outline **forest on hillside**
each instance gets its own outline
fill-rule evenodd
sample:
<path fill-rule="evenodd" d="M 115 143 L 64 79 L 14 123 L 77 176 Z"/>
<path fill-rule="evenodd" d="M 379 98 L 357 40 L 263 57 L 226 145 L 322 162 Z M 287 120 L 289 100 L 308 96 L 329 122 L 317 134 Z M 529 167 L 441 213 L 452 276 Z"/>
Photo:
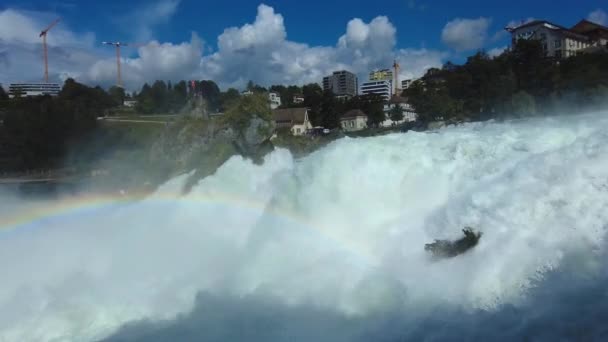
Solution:
<path fill-rule="evenodd" d="M 519 40 L 511 49 L 494 58 L 481 51 L 469 57 L 464 65 L 458 65 L 448 62 L 440 69 L 429 69 L 423 77 L 413 83 L 403 94 L 414 107 L 422 121 L 432 121 L 440 117 L 449 120 L 481 120 L 538 115 L 552 115 L 571 111 L 596 110 L 608 105 L 608 54 L 605 50 L 593 53 L 584 53 L 565 59 L 547 57 L 540 42 L 535 40 Z"/>

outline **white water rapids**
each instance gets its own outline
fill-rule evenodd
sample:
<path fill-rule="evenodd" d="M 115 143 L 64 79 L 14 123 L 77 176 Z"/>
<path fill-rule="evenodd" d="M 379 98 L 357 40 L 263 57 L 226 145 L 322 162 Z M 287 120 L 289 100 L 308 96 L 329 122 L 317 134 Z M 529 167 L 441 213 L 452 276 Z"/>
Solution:
<path fill-rule="evenodd" d="M 179 197 L 185 177 L 171 180 L 145 201 L 129 203 L 120 202 L 37 220 L 19 228 L 0 230 L 0 341 L 89 341 L 109 337 L 125 324 L 143 320 L 170 325 L 174 319 L 184 319 L 194 307 L 197 293 L 234 299 L 233 303 L 251 303 L 250 298 L 265 298 L 273 304 L 259 312 L 281 308 L 291 313 L 304 306 L 349 320 L 382 322 L 383 313 L 404 322 L 393 336 L 422 340 L 443 323 L 429 323 L 427 332 L 415 331 L 438 315 L 453 313 L 451 328 L 466 320 L 468 326 L 483 319 L 467 315 L 505 317 L 507 308 L 518 311 L 519 329 L 509 320 L 490 329 L 499 339 L 506 330 L 514 340 L 520 339 L 527 326 L 522 321 L 552 319 L 550 313 L 534 311 L 539 302 L 552 306 L 552 313 L 575 310 L 577 301 L 568 298 L 606 280 L 605 238 L 608 227 L 608 112 L 591 114 L 496 123 L 477 123 L 444 129 L 435 133 L 409 133 L 362 139 L 342 139 L 296 162 L 287 150 L 278 150 L 267 156 L 262 166 L 235 156 L 187 195 Z M 435 263 L 425 254 L 424 244 L 440 238 L 457 239 L 466 225 L 484 232 L 479 245 L 467 254 Z M 228 327 L 234 326 L 210 303 L 206 313 L 204 303 L 195 311 L 215 315 L 213 333 L 217 340 L 233 340 Z M 32 208 L 7 194 L 0 196 L 0 219 Z M 264 340 L 307 340 L 293 332 L 264 336 Z M 608 296 L 605 290 L 596 305 L 606 306 Z M 355 340 L 353 334 L 344 334 L 332 340 Z M 350 330 L 346 322 L 327 331 Z M 447 334 L 434 336 L 438 340 L 450 340 Z M 291 318 L 272 317 L 274 323 Z M 355 336 L 364 341 L 364 331 Z"/>

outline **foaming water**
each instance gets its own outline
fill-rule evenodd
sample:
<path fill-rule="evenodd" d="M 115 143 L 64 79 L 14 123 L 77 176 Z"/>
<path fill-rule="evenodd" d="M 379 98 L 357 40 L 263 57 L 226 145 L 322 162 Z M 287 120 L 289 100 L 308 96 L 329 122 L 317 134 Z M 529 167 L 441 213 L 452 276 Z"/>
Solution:
<path fill-rule="evenodd" d="M 286 308 L 310 307 L 350 320 L 382 317 L 383 312 L 400 312 L 413 325 L 398 328 L 412 338 L 424 336 L 419 330 L 427 324 L 444 329 L 457 325 L 462 314 L 483 312 L 494 317 L 506 317 L 506 307 L 517 308 L 520 316 L 536 320 L 540 316 L 530 308 L 541 298 L 552 302 L 564 295 L 564 287 L 590 288 L 606 277 L 605 240 L 608 216 L 608 113 L 496 123 L 478 123 L 445 129 L 437 133 L 411 133 L 364 139 L 342 139 L 303 159 L 295 161 L 286 150 L 274 151 L 260 167 L 235 156 L 214 174 L 200 182 L 188 196 L 180 195 L 186 176 L 173 179 L 144 201 L 80 199 L 43 203 L 21 203 L 6 196 L 2 198 L 0 241 L 0 341 L 87 341 L 107 337 L 126 323 L 143 320 L 166 322 L 192 310 L 204 312 L 195 301 L 197 295 L 222 296 L 251 305 L 266 305 L 249 298 L 264 298 Z M 440 238 L 458 239 L 464 226 L 473 226 L 484 233 L 479 245 L 466 255 L 435 263 L 424 253 L 424 244 Z M 35 211 L 49 214 L 24 222 L 14 219 Z M 339 329 L 351 329 L 342 320 Z"/>

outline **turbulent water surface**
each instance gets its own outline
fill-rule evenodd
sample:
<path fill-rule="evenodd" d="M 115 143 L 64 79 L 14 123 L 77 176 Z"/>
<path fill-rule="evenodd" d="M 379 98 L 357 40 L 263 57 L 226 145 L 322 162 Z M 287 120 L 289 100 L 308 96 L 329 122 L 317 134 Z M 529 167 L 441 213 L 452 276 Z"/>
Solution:
<path fill-rule="evenodd" d="M 605 240 L 608 223 L 608 112 L 584 115 L 495 123 L 479 123 L 445 129 L 435 133 L 411 133 L 364 139 L 343 139 L 299 161 L 284 150 L 274 151 L 260 167 L 235 156 L 213 175 L 200 182 L 189 195 L 180 195 L 186 176 L 171 180 L 145 201 L 131 201 L 119 197 L 110 201 L 88 196 L 47 202 L 25 202 L 6 193 L 1 197 L 0 220 L 0 341 L 118 341 L 255 340 L 276 341 L 509 340 L 608 340 L 608 265 Z M 470 252 L 454 259 L 435 261 L 425 254 L 424 244 L 437 239 L 458 239 L 464 226 L 472 226 L 484 233 L 479 245 Z"/>

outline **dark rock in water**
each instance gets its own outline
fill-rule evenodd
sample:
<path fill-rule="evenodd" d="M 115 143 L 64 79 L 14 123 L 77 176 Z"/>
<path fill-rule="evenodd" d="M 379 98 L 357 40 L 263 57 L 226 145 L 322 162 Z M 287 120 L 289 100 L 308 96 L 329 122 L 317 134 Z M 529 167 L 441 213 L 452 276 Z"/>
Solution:
<path fill-rule="evenodd" d="M 270 140 L 275 129 L 274 122 L 262 119 L 256 115 L 252 115 L 248 126 L 236 136 L 232 143 L 239 154 L 246 158 L 252 159 L 255 163 L 260 164 L 267 153 L 271 152 L 274 148 Z"/>
<path fill-rule="evenodd" d="M 425 250 L 431 253 L 434 257 L 443 259 L 448 258 L 452 258 L 465 253 L 477 245 L 482 235 L 482 232 L 475 232 L 471 227 L 466 227 L 463 231 L 464 237 L 455 241 L 445 240 L 435 240 L 435 242 L 425 245 Z"/>

